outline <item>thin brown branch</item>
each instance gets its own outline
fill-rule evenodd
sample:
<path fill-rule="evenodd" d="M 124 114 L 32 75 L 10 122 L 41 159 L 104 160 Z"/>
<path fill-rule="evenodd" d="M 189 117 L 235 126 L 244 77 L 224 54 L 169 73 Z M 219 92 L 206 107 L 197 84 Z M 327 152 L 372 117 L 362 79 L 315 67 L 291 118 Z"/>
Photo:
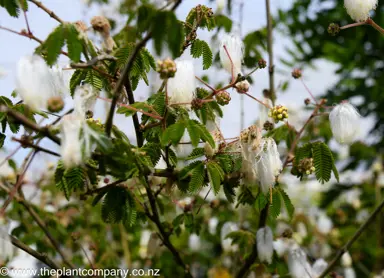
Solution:
<path fill-rule="evenodd" d="M 19 139 L 14 137 L 12 137 L 12 141 L 18 142 L 22 145 L 20 146 L 27 146 L 32 148 L 36 150 L 37 151 L 41 151 L 50 154 L 54 156 L 60 157 L 60 154 L 57 153 L 47 149 L 34 144 L 30 142 L 28 142 L 28 140 Z"/>
<path fill-rule="evenodd" d="M 10 234 L 10 239 L 13 245 L 27 253 L 38 260 L 43 263 L 49 267 L 53 269 L 61 269 L 61 267 L 47 256 L 47 254 L 43 254 L 36 251 L 25 244 L 19 240 L 15 237 L 11 235 Z"/>
<path fill-rule="evenodd" d="M 28 0 L 33 3 L 38 7 L 44 11 L 51 17 L 55 19 L 57 21 L 62 24 L 65 22 L 57 16 L 54 12 L 43 5 L 42 2 L 34 0 Z"/>
<path fill-rule="evenodd" d="M 318 278 L 325 278 L 327 275 L 333 268 L 337 263 L 344 253 L 347 252 L 352 245 L 361 235 L 375 219 L 378 214 L 380 213 L 384 206 L 384 200 L 382 200 L 382 201 L 379 205 L 373 212 L 370 216 L 360 227 L 352 237 L 337 253 L 337 254 L 334 259 L 330 262 L 328 266 Z"/>
<path fill-rule="evenodd" d="M 108 60 L 112 61 L 116 61 L 117 60 L 114 56 L 106 54 L 105 54 L 95 57 L 89 61 L 82 63 L 72 63 L 70 64 L 71 68 L 89 68 L 97 64 L 98 62 Z"/>
<path fill-rule="evenodd" d="M 269 90 L 271 99 L 274 105 L 276 98 L 275 88 L 274 77 L 274 62 L 273 41 L 273 23 L 272 16 L 270 8 L 270 0 L 266 0 L 266 5 L 267 25 L 267 45 L 269 60 Z"/>
<path fill-rule="evenodd" d="M 60 138 L 51 133 L 48 127 L 42 127 L 33 122 L 26 117 L 22 114 L 11 109 L 6 106 L 2 105 L 1 107 L 0 105 L 0 112 L 5 112 L 9 116 L 18 121 L 24 126 L 28 127 L 36 132 L 40 133 L 50 139 L 54 142 L 60 145 Z"/>

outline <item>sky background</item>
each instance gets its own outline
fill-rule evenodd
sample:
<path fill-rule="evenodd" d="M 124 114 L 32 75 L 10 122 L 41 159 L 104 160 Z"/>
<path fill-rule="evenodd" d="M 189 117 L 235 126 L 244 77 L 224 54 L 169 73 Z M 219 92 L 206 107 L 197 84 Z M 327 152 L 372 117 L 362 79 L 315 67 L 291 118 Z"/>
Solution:
<path fill-rule="evenodd" d="M 0 94 L 9 97 L 15 87 L 15 71 L 17 62 L 21 56 L 31 55 L 38 44 L 24 37 L 0 30 L 0 67 L 7 72 L 6 76 L 0 80 Z M 287 91 L 283 93 L 278 93 L 278 104 L 282 104 L 288 107 L 292 116 L 301 107 L 305 99 L 309 96 L 300 82 L 290 78 L 291 69 L 285 67 L 279 62 L 279 58 L 287 57 L 285 47 L 290 44 L 290 39 L 281 34 L 275 34 L 274 48 L 276 69 L 276 85 L 290 79 L 290 85 Z M 87 7 L 81 0 L 46 0 L 42 3 L 53 11 L 61 18 L 66 21 L 84 20 L 88 25 L 91 17 L 103 13 L 98 6 Z M 315 63 L 316 68 L 305 70 L 303 74 L 305 82 L 315 96 L 323 95 L 338 79 L 334 73 L 336 66 L 330 63 L 320 60 Z M 245 0 L 242 21 L 242 35 L 258 29 L 266 25 L 265 1 L 259 0 Z M 232 102 L 224 108 L 224 117 L 221 121 L 221 129 L 226 138 L 237 137 L 240 131 L 240 96 L 235 92 L 231 92 Z M 59 24 L 43 11 L 30 3 L 28 14 L 29 23 L 34 35 L 41 39 L 45 39 L 48 34 Z M 268 69 L 256 71 L 253 75 L 254 84 L 249 92 L 260 99 L 262 90 L 269 87 Z M 0 25 L 19 31 L 25 28 L 25 22 L 23 17 L 16 19 L 10 17 L 5 10 L 0 9 Z M 245 120 L 244 124 L 246 127 L 254 123 L 258 116 L 259 107 L 258 103 L 250 99 L 245 99 L 244 105 L 245 113 Z M 209 3 L 208 1 L 184 0 L 177 11 L 178 18 L 184 19 L 192 7 L 196 6 L 197 3 L 206 4 L 216 10 L 215 2 Z M 54 157 L 39 153 L 39 159 L 42 163 L 34 164 L 27 175 L 31 178 L 38 172 L 44 171 L 46 167 L 42 166 L 51 161 L 55 161 Z M 114 121 L 121 129 L 127 132 L 130 138 L 134 138 L 131 118 L 126 119 L 122 116 L 117 116 Z M 214 82 L 225 82 L 229 77 L 225 71 L 213 69 L 209 74 Z M 280 8 L 287 8 L 293 2 L 290 0 L 271 0 L 273 14 Z M 145 100 L 150 92 L 142 83 L 135 92 L 136 100 Z M 96 116 L 104 120 L 104 111 L 106 104 L 98 100 Z M 6 148 L 8 152 L 16 148 L 17 144 L 8 139 L 12 136 L 7 132 Z M 21 149 L 15 157 L 18 162 L 22 161 L 28 150 Z M 58 151 L 57 146 L 47 140 L 42 144 L 47 148 Z M 232 16 L 238 22 L 238 12 L 237 4 L 240 0 L 233 0 L 235 6 Z M 201 61 L 196 59 L 195 63 L 199 76 L 203 75 Z M 62 56 L 58 65 L 65 67 L 69 62 Z M 366 121 L 363 128 L 363 133 L 370 128 L 371 121 Z M 107 15 L 111 12 L 111 8 L 102 8 Z M 26 262 L 31 263 L 22 256 L 24 268 Z M 212 46 L 214 54 L 218 51 L 217 47 Z M 189 58 L 189 51 L 181 58 Z M 208 34 L 198 32 L 206 39 Z M 71 106 L 69 98 L 67 108 Z M 18 265 L 18 259 L 13 264 Z M 263 59 L 268 60 L 267 55 Z"/>

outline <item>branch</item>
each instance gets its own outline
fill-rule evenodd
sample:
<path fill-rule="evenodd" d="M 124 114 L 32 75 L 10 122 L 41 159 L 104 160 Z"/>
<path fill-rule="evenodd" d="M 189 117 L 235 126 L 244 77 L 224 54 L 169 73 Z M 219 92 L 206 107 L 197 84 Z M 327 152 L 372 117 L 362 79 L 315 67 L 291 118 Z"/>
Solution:
<path fill-rule="evenodd" d="M 360 227 L 349 241 L 340 249 L 335 257 L 328 266 L 318 278 L 325 278 L 326 276 L 332 269 L 345 252 L 349 251 L 348 250 L 351 246 L 360 236 L 364 231 L 375 219 L 375 218 L 380 212 L 384 206 L 384 201 L 383 199 L 379 206 L 375 209 L 371 215 Z"/>
<path fill-rule="evenodd" d="M 258 256 L 257 247 L 257 242 L 255 242 L 255 243 L 252 247 L 252 252 L 248 257 L 236 276 L 236 278 L 241 278 L 246 276 L 249 271 L 251 266 L 253 265 L 256 260 Z M 269 202 L 262 211 L 261 210 L 260 217 L 258 228 L 259 229 L 265 226 L 266 224 L 268 214 L 269 204 Z"/>
<path fill-rule="evenodd" d="M 49 15 L 57 21 L 62 24 L 65 22 L 57 16 L 52 10 L 50 10 L 46 7 L 40 2 L 35 0 L 28 0 L 33 3 L 38 7 L 43 10 Z"/>
<path fill-rule="evenodd" d="M 88 68 L 93 66 L 99 62 L 102 61 L 107 60 L 114 61 L 118 60 L 114 56 L 106 54 L 104 54 L 95 57 L 89 61 L 88 61 L 84 63 L 72 63 L 70 64 L 71 68 Z"/>
<path fill-rule="evenodd" d="M 267 31 L 268 29 L 267 36 L 267 44 L 269 60 L 269 89 L 272 102 L 274 103 L 276 99 L 275 89 L 274 78 L 274 72 L 273 51 L 273 26 L 272 17 L 270 9 L 270 0 L 266 0 L 266 4 L 267 22 Z"/>
<path fill-rule="evenodd" d="M 53 269 L 61 269 L 61 268 L 58 264 L 53 261 L 45 254 L 40 253 L 31 248 L 19 240 L 15 237 L 11 235 L 9 235 L 10 238 L 13 245 L 27 253 L 43 263 L 49 267 Z"/>
<path fill-rule="evenodd" d="M 6 106 L 2 105 L 1 107 L 0 105 L 0 112 L 4 112 L 6 113 L 13 118 L 18 121 L 25 126 L 37 132 L 42 134 L 53 141 L 54 142 L 60 145 L 60 138 L 59 138 L 51 133 L 48 127 L 41 127 L 35 123 L 30 120 L 22 114 L 14 110 L 10 109 Z"/>
<path fill-rule="evenodd" d="M 27 140 L 20 139 L 13 137 L 12 136 L 12 141 L 15 141 L 20 143 L 23 147 L 25 146 L 30 147 L 36 150 L 37 151 L 35 152 L 40 151 L 50 154 L 54 156 L 60 157 L 61 155 L 57 153 L 47 149 L 39 146 L 32 143 Z"/>

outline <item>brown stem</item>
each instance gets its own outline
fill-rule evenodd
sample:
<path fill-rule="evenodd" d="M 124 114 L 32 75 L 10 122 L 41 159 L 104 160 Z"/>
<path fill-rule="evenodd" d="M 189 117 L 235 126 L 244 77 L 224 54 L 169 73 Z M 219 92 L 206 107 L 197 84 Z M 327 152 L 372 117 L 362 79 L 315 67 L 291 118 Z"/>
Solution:
<path fill-rule="evenodd" d="M 38 7 L 43 10 L 49 15 L 57 21 L 62 24 L 65 22 L 57 16 L 54 12 L 46 7 L 39 1 L 33 0 L 28 0 L 33 3 Z"/>
<path fill-rule="evenodd" d="M 11 235 L 10 234 L 10 238 L 13 245 L 27 253 L 35 258 L 49 267 L 53 269 L 61 269 L 61 267 L 56 263 L 52 260 L 45 254 L 40 253 L 34 250 L 19 240 L 15 237 Z"/>
<path fill-rule="evenodd" d="M 269 60 L 269 88 L 271 99 L 274 105 L 276 98 L 275 90 L 274 77 L 274 63 L 273 42 L 273 25 L 272 17 L 270 9 L 270 0 L 266 0 L 266 4 L 267 24 L 267 44 Z"/>
<path fill-rule="evenodd" d="M 60 145 L 60 138 L 59 138 L 51 133 L 48 127 L 41 127 L 35 123 L 30 120 L 22 114 L 14 110 L 10 109 L 6 106 L 2 105 L 1 107 L 0 105 L 0 111 L 3 112 L 7 113 L 7 115 L 18 121 L 24 125 L 25 126 L 47 137 L 53 141 L 54 142 Z"/>
<path fill-rule="evenodd" d="M 262 105 L 269 109 L 271 108 L 269 105 L 263 102 L 255 97 L 254 97 L 251 95 L 247 93 L 242 93 L 253 99 Z"/>
<path fill-rule="evenodd" d="M 375 22 L 370 18 L 368 18 L 366 22 L 382 34 L 384 35 L 384 29 Z"/>
<path fill-rule="evenodd" d="M 20 139 L 13 137 L 12 136 L 12 141 L 15 141 L 20 143 L 21 145 L 30 147 L 36 150 L 37 151 L 41 151 L 50 154 L 54 156 L 60 157 L 60 154 L 57 153 L 47 149 L 34 144 L 29 142 L 26 140 Z"/>
<path fill-rule="evenodd" d="M 375 219 L 376 217 L 384 207 L 384 200 L 382 200 L 382 201 L 379 205 L 373 212 L 369 218 L 364 222 L 352 237 L 337 253 L 335 257 L 330 263 L 328 266 L 318 278 L 325 278 L 327 274 L 331 271 L 338 261 L 342 256 L 345 252 L 347 252 L 352 245 L 368 227 Z"/>

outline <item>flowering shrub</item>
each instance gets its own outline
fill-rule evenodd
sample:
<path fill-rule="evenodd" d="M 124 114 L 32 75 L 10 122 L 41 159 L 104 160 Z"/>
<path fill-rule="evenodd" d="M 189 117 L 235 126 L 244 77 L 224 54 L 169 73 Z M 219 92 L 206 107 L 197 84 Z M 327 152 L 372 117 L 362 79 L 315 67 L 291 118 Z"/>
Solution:
<path fill-rule="evenodd" d="M 338 237 L 337 223 L 328 216 L 326 195 L 322 206 L 316 206 L 318 200 L 289 185 L 292 178 L 306 184 L 313 182 L 318 186 L 340 179 L 336 157 L 328 145 L 332 136 L 340 145 L 358 144 L 361 116 L 348 99 L 333 106 L 327 106 L 327 99 L 317 99 L 304 83 L 302 70 L 296 68 L 291 71 L 292 78 L 302 82 L 310 97 L 303 102 L 310 113 L 299 129 L 291 124 L 291 110 L 280 102 L 274 82 L 274 70 L 272 44 L 273 28 L 267 0 L 267 28 L 242 38 L 236 33 L 223 35 L 217 51 L 198 35 L 201 30 L 230 33 L 233 21 L 222 13 L 226 1 L 217 1 L 218 13 L 203 5 L 196 5 L 184 19 L 177 18 L 175 12 L 183 1 L 167 1 L 163 6 L 155 3 L 127 4 L 129 20 L 122 30 L 114 35 L 111 22 L 105 16 L 94 16 L 90 22 L 66 22 L 41 3 L 34 0 L 0 0 L 0 5 L 13 17 L 25 17 L 28 30 L 16 31 L 0 25 L 1 29 L 35 40 L 39 45 L 30 56 L 20 58 L 17 66 L 14 99 L 0 96 L 1 148 L 7 147 L 6 131 L 14 134 L 13 140 L 31 151 L 19 168 L 10 154 L 0 161 L 0 201 L 0 263 L 8 263 L 14 252 L 11 244 L 25 251 L 49 267 L 92 268 L 142 267 L 159 268 L 163 277 L 246 277 L 250 272 L 256 277 L 336 277 L 343 272 L 346 278 L 355 276 L 349 249 L 384 206 L 381 202 L 369 217 L 368 211 L 358 217 L 360 226 L 349 233 L 350 240 Z M 221 129 L 224 105 L 230 107 L 233 94 L 238 94 L 260 106 L 257 122 L 238 133 L 236 138 L 226 138 Z M 377 7 L 377 1 L 345 0 L 345 10 L 356 23 L 342 26 L 332 23 L 327 30 L 333 35 L 352 27 L 368 24 L 383 34 L 383 29 L 369 17 L 369 12 Z M 36 181 L 39 202 L 30 201 L 25 191 L 26 176 L 38 153 L 46 153 L 60 159 Z M 36 37 L 28 25 L 28 5 L 36 5 L 57 21 L 58 25 L 44 41 Z M 195 71 L 196 59 L 206 72 L 220 66 L 226 73 L 217 77 L 221 83 L 214 85 Z M 258 86 L 253 80 L 265 67 L 269 70 L 270 86 L 262 96 L 251 89 Z M 109 104 L 105 122 L 94 119 L 96 101 Z M 60 55 L 67 56 L 71 64 L 64 70 L 72 72 L 68 82 L 57 62 Z M 361 191 L 350 190 L 343 201 L 357 208 Z M 154 87 L 151 95 L 144 101 L 136 101 L 141 94 L 139 84 Z M 136 140 L 129 139 L 130 134 L 122 131 L 127 121 L 132 121 Z M 41 140 L 49 140 L 60 147 L 60 152 L 44 147 Z M 66 97 L 73 97 L 73 108 L 65 110 Z M 157 73 L 160 85 L 149 78 L 150 73 Z M 125 117 L 123 122 L 114 121 L 116 113 Z M 190 60 L 179 58 L 188 50 L 191 56 Z M 8 224 L 12 221 L 15 228 L 8 234 Z M 146 46 L 150 40 L 153 44 L 153 54 Z M 100 46 L 91 34 L 92 31 L 101 41 Z M 263 59 L 261 53 L 268 55 L 268 63 Z"/>

